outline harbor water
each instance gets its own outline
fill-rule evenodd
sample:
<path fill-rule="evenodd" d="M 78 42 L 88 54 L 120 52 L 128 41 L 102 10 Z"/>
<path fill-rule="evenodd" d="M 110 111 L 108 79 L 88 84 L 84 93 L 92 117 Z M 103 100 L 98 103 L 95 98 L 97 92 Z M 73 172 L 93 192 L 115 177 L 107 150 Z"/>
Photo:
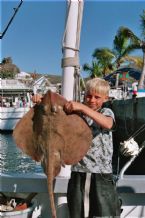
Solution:
<path fill-rule="evenodd" d="M 16 173 L 20 173 L 24 174 L 26 173 L 28 174 L 39 173 L 43 172 L 40 163 L 36 162 L 33 160 L 28 156 L 23 153 L 22 152 L 16 145 L 13 139 L 12 134 L 13 133 L 6 133 L 0 132 L 0 173 L 11 174 Z"/>

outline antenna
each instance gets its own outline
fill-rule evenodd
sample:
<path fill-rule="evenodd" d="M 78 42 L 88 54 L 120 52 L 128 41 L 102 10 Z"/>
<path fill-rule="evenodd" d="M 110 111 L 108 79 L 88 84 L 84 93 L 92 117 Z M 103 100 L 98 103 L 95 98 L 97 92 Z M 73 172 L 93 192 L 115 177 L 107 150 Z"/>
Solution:
<path fill-rule="evenodd" d="M 23 2 L 23 0 L 21 0 L 21 1 L 17 7 L 18 8 L 14 8 L 14 13 L 10 19 L 7 25 L 2 33 L 0 33 L 0 39 L 2 39 L 8 29 L 14 18 L 16 14 L 21 6 Z"/>

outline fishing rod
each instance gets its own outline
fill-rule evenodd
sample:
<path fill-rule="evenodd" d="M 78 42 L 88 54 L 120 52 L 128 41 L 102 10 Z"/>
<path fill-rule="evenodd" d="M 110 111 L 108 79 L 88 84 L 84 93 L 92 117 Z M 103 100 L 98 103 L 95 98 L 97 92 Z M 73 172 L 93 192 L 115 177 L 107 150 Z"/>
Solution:
<path fill-rule="evenodd" d="M 21 6 L 23 2 L 23 0 L 21 0 L 21 1 L 17 7 L 18 8 L 14 8 L 14 13 L 10 19 L 7 25 L 4 30 L 0 35 L 0 39 L 2 39 L 4 36 L 9 27 L 13 20 L 16 14 Z"/>

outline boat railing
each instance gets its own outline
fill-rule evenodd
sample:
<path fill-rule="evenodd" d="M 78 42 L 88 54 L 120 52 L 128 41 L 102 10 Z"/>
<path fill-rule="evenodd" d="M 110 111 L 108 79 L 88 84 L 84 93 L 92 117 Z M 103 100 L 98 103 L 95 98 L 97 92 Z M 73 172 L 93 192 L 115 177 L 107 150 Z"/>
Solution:
<path fill-rule="evenodd" d="M 133 162 L 139 155 L 141 152 L 145 147 L 145 141 L 144 141 L 139 149 L 138 153 L 132 156 L 130 160 L 125 164 L 121 170 L 119 175 L 119 179 L 123 179 L 125 171 L 126 171 Z"/>
<path fill-rule="evenodd" d="M 4 192 L 21 193 L 27 193 L 31 192 L 44 193 L 48 192 L 47 183 L 47 179 L 46 175 L 42 173 L 24 174 L 19 173 L 13 174 L 6 174 L 2 173 L 0 179 L 0 192 Z M 66 193 L 67 191 L 68 178 L 59 176 L 58 175 L 54 181 L 54 193 Z M 34 185 L 31 185 L 32 184 Z"/>

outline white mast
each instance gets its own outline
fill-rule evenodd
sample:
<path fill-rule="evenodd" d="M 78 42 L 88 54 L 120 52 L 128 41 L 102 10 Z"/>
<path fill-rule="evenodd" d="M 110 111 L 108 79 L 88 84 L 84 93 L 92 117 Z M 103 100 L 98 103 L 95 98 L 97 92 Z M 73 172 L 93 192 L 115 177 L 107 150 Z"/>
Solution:
<path fill-rule="evenodd" d="M 63 73 L 62 90 L 62 94 L 66 99 L 71 100 L 73 99 L 74 78 L 74 76 L 76 67 L 79 67 L 79 55 L 80 37 L 81 27 L 83 11 L 83 0 L 69 0 L 68 3 L 68 7 L 66 21 L 66 25 L 64 33 L 62 49 L 63 49 L 63 56 L 62 63 Z"/>
<path fill-rule="evenodd" d="M 78 69 L 80 65 L 79 62 L 79 55 L 80 37 L 82 20 L 83 12 L 83 7 L 84 3 L 83 0 L 68 0 L 67 10 L 66 21 L 65 29 L 63 38 L 62 47 L 63 53 L 62 64 L 63 72 L 62 91 L 62 95 L 68 100 L 73 100 L 74 90 L 75 75 L 76 69 Z M 68 177 L 70 177 L 70 166 L 66 165 L 68 166 L 62 167 L 62 168 L 60 173 L 59 176 Z"/>
<path fill-rule="evenodd" d="M 62 65 L 63 72 L 62 87 L 62 95 L 68 100 L 73 100 L 74 93 L 74 89 L 75 75 L 76 69 L 78 69 L 80 65 L 79 62 L 79 56 L 80 36 L 82 19 L 83 11 L 83 4 L 84 4 L 83 0 L 68 0 L 67 10 L 66 21 L 65 29 L 63 38 L 62 47 L 63 52 Z M 61 218 L 68 218 L 68 211 L 66 207 L 67 201 L 66 195 L 64 194 L 60 194 L 54 197 L 56 197 L 57 206 L 59 209 L 58 213 Z M 70 176 L 70 167 L 71 166 L 67 165 L 66 166 L 61 168 L 61 172 L 58 176 L 69 178 Z"/>

